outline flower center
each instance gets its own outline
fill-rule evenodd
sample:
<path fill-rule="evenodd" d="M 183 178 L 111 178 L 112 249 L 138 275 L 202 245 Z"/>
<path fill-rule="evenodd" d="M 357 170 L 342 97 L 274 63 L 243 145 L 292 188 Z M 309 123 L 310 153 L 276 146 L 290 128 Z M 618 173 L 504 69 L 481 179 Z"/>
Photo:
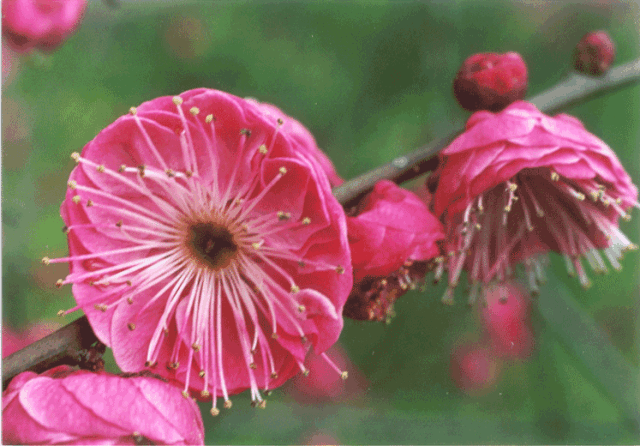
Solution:
<path fill-rule="evenodd" d="M 188 230 L 187 245 L 193 254 L 200 260 L 208 265 L 212 269 L 219 270 L 228 266 L 235 257 L 238 251 L 238 247 L 233 236 L 226 227 L 210 222 L 208 223 L 197 223 L 190 225 Z"/>

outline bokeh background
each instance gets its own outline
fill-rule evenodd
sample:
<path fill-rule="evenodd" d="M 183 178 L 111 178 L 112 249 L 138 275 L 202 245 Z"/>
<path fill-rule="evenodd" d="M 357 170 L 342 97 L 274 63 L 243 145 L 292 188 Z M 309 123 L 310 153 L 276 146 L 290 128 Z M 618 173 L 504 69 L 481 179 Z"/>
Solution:
<path fill-rule="evenodd" d="M 550 1 L 330 2 L 122 1 L 117 9 L 92 0 L 79 31 L 55 54 L 18 56 L 3 47 L 2 122 L 2 278 L 3 324 L 20 331 L 39 321 L 70 322 L 74 316 L 56 320 L 57 311 L 75 305 L 69 288 L 55 289 L 54 282 L 67 273 L 64 265 L 42 266 L 40 258 L 66 255 L 67 247 L 58 210 L 73 163 L 68 154 L 79 149 L 109 123 L 143 101 L 197 87 L 209 87 L 273 103 L 306 125 L 335 163 L 339 173 L 347 180 L 460 126 L 468 116 L 453 99 L 451 82 L 461 62 L 472 53 L 518 51 L 529 64 L 529 97 L 555 84 L 569 72 L 572 49 L 586 31 L 607 29 L 617 45 L 617 64 L 640 57 L 640 6 L 637 2 L 599 1 L 574 3 Z M 573 302 L 581 323 L 551 324 L 534 308 L 530 322 L 535 334 L 535 349 L 528 359 L 503 362 L 496 384 L 479 394 L 469 395 L 457 388 L 450 375 L 451 350 L 462 341 L 481 337 L 476 311 L 466 306 L 463 286 L 457 292 L 458 305 L 445 308 L 440 302 L 443 284 L 407 294 L 396 304 L 396 315 L 389 325 L 347 321 L 340 341 L 355 380 L 342 391 L 305 395 L 299 382 L 289 384 L 271 394 L 266 410 L 251 409 L 247 395 L 235 396 L 233 408 L 214 419 L 203 404 L 207 443 L 258 443 L 291 444 L 318 442 L 361 443 L 637 443 L 640 439 L 626 421 L 632 415 L 619 403 L 620 393 L 597 377 L 608 376 L 615 382 L 621 372 L 636 385 L 639 374 L 639 323 L 640 253 L 627 254 L 622 272 L 592 278 L 593 286 L 585 292 L 575 279 L 567 279 L 562 259 L 552 255 L 549 282 L 541 291 L 548 302 Z M 617 152 L 636 184 L 640 183 L 640 85 L 598 98 L 568 110 Z M 585 332 L 597 337 L 606 357 L 618 358 L 620 362 L 589 369 L 580 354 Z M 637 244 L 640 240 L 640 211 L 636 210 L 631 223 L 622 223 L 624 232 Z M 638 396 L 638 385 L 625 389 L 631 397 Z"/>

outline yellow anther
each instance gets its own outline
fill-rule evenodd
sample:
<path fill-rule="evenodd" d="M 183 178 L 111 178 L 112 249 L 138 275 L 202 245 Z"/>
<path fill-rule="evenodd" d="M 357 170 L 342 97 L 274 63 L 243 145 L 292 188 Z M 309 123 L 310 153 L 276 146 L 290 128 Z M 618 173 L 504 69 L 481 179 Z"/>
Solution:
<path fill-rule="evenodd" d="M 131 331 L 135 330 L 136 326 L 134 323 L 128 323 L 127 326 L 130 331 Z"/>
<path fill-rule="evenodd" d="M 73 152 L 71 155 L 71 159 L 75 161 L 77 164 L 80 160 L 80 154 L 77 152 Z"/>
<path fill-rule="evenodd" d="M 271 339 L 277 340 L 279 336 L 278 335 L 277 333 L 272 333 L 271 337 L 273 338 Z"/>
<path fill-rule="evenodd" d="M 287 169 L 283 166 L 279 168 L 279 170 L 280 174 L 285 175 L 287 173 Z"/>
<path fill-rule="evenodd" d="M 188 399 L 189 398 L 189 394 L 187 390 L 183 390 L 182 392 L 182 396 Z"/>
<path fill-rule="evenodd" d="M 97 310 L 102 312 L 106 312 L 107 308 L 108 307 L 104 304 L 95 304 L 94 307 Z"/>
<path fill-rule="evenodd" d="M 514 192 L 516 191 L 518 187 L 517 184 L 513 183 L 509 183 L 509 187 L 508 185 L 510 191 Z"/>
<path fill-rule="evenodd" d="M 230 409 L 232 406 L 233 405 L 231 400 L 226 400 L 223 405 L 224 408 L 226 409 Z"/>
<path fill-rule="evenodd" d="M 345 273 L 345 269 L 340 265 L 339 264 L 336 268 L 336 272 L 339 274 L 343 274 Z"/>
<path fill-rule="evenodd" d="M 268 150 L 266 146 L 266 145 L 263 144 L 259 146 L 259 149 L 258 149 L 261 154 L 267 154 Z"/>
<path fill-rule="evenodd" d="M 210 392 L 206 390 L 202 390 L 200 393 L 200 396 L 204 398 L 206 398 L 210 396 Z"/>
<path fill-rule="evenodd" d="M 59 317 L 63 317 L 65 315 L 65 311 L 64 310 L 60 310 L 57 312 L 57 316 Z"/>
<path fill-rule="evenodd" d="M 284 122 L 283 121 L 281 118 L 278 118 L 277 121 L 278 125 L 283 125 Z"/>
<path fill-rule="evenodd" d="M 253 370 L 257 369 L 257 365 L 253 362 L 252 361 L 249 365 L 250 369 L 254 369 Z"/>
<path fill-rule="evenodd" d="M 579 201 L 584 201 L 586 197 L 585 196 L 583 193 L 578 192 L 575 196 Z"/>
<path fill-rule="evenodd" d="M 617 205 L 621 205 L 622 204 L 622 200 L 621 198 L 617 198 L 615 201 Z"/>
<path fill-rule="evenodd" d="M 624 221 L 631 221 L 631 214 L 627 213 L 625 213 L 622 217 Z"/>
<path fill-rule="evenodd" d="M 92 207 L 94 205 L 93 201 L 89 199 L 90 200 L 87 200 L 86 206 L 88 207 Z"/>
<path fill-rule="evenodd" d="M 187 178 L 191 178 L 193 176 L 193 172 L 189 170 L 187 170 L 186 172 L 185 170 L 185 175 Z"/>
<path fill-rule="evenodd" d="M 294 294 L 299 292 L 300 290 L 299 286 L 298 286 L 294 284 L 291 287 L 291 293 L 293 293 Z"/>
<path fill-rule="evenodd" d="M 303 305 L 299 305 L 298 308 L 298 312 L 300 313 L 304 313 L 304 312 L 306 309 L 307 308 Z"/>
<path fill-rule="evenodd" d="M 343 371 L 341 374 L 341 376 L 342 380 L 346 380 L 348 377 L 348 373 L 347 371 Z"/>
<path fill-rule="evenodd" d="M 177 370 L 179 367 L 179 362 L 172 362 L 174 363 L 170 363 L 169 366 L 172 369 Z"/>
<path fill-rule="evenodd" d="M 125 164 L 123 164 L 118 168 L 118 172 L 120 173 L 124 173 L 127 167 Z"/>
<path fill-rule="evenodd" d="M 137 113 L 137 108 L 132 106 L 131 108 L 130 106 L 129 113 L 132 115 L 136 115 Z"/>
<path fill-rule="evenodd" d="M 97 172 L 102 173 L 105 171 L 105 166 L 103 165 L 98 165 L 96 168 Z"/>
<path fill-rule="evenodd" d="M 43 257 L 41 261 L 44 265 L 49 265 L 50 263 L 50 258 L 46 257 Z"/>
<path fill-rule="evenodd" d="M 263 400 L 258 403 L 257 407 L 261 409 L 265 409 L 266 407 L 267 400 Z"/>
<path fill-rule="evenodd" d="M 258 250 L 261 246 L 261 243 L 255 242 L 251 245 L 254 249 Z"/>
<path fill-rule="evenodd" d="M 199 373 L 199 377 L 203 378 L 205 376 L 206 372 L 203 370 L 202 369 Z"/>
<path fill-rule="evenodd" d="M 309 225 L 311 223 L 311 219 L 309 217 L 305 217 L 305 219 L 304 217 L 301 223 L 304 225 Z"/>
<path fill-rule="evenodd" d="M 303 376 L 305 376 L 305 377 L 309 376 L 309 371 L 310 370 L 306 369 L 302 371 Z"/>
<path fill-rule="evenodd" d="M 511 210 L 511 205 L 507 205 L 506 207 L 505 205 L 504 211 L 506 212 L 510 212 Z"/>
<path fill-rule="evenodd" d="M 478 230 L 479 230 L 483 227 L 478 223 L 475 224 L 475 229 Z"/>
<path fill-rule="evenodd" d="M 174 96 L 172 99 L 173 103 L 176 105 L 181 105 L 183 103 L 183 99 L 182 98 L 178 96 Z"/>
<path fill-rule="evenodd" d="M 210 114 L 206 116 L 205 121 L 207 123 L 211 123 L 213 120 L 213 116 L 214 115 Z"/>
<path fill-rule="evenodd" d="M 67 184 L 70 189 L 76 189 L 77 185 L 77 182 L 73 180 L 70 180 Z"/>
<path fill-rule="evenodd" d="M 196 343 L 193 343 L 192 345 L 192 349 L 196 352 L 198 352 L 200 350 L 201 346 Z"/>
<path fill-rule="evenodd" d="M 72 198 L 73 203 L 78 204 L 81 202 L 81 197 L 77 195 Z"/>
<path fill-rule="evenodd" d="M 291 217 L 291 214 L 288 212 L 278 211 L 277 214 L 277 216 L 280 221 L 287 220 Z"/>
<path fill-rule="evenodd" d="M 551 173 L 551 177 L 552 181 L 558 181 L 559 179 L 560 178 L 558 173 L 553 171 Z"/>
<path fill-rule="evenodd" d="M 195 107 L 190 108 L 190 113 L 195 116 L 199 114 L 200 112 L 199 108 L 194 106 Z"/>
<path fill-rule="evenodd" d="M 595 202 L 598 200 L 599 196 L 599 192 L 597 191 L 591 191 L 589 194 L 592 200 Z"/>
<path fill-rule="evenodd" d="M 211 415 L 214 416 L 214 417 L 219 415 L 220 411 L 218 408 L 214 407 L 213 406 L 210 410 Z"/>
<path fill-rule="evenodd" d="M 168 177 L 171 178 L 175 177 L 175 172 L 171 169 L 166 169 L 165 172 Z"/>

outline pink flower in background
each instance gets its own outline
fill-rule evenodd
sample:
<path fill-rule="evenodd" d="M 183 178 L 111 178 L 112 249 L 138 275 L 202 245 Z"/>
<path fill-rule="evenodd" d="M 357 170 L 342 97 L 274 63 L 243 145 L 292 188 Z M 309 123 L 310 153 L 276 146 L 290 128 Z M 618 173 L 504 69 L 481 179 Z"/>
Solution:
<path fill-rule="evenodd" d="M 28 345 L 37 341 L 52 333 L 61 327 L 61 325 L 57 323 L 50 322 L 46 323 L 31 324 L 27 329 L 20 331 L 13 330 L 4 322 L 2 326 L 2 359 L 25 347 Z"/>
<path fill-rule="evenodd" d="M 531 355 L 534 345 L 534 337 L 530 325 L 529 316 L 530 306 L 529 297 L 526 292 L 513 282 L 490 285 L 483 290 L 486 305 L 481 306 L 480 312 L 482 323 L 487 334 L 489 347 L 494 355 L 508 359 L 526 359 Z"/>
<path fill-rule="evenodd" d="M 523 99 L 526 93 L 528 85 L 528 76 L 526 64 L 520 55 L 514 51 L 503 54 L 493 53 L 480 53 L 472 55 L 464 61 L 455 78 L 453 86 L 455 97 L 463 108 L 470 111 L 485 110 L 498 111 L 517 100 Z"/>
<path fill-rule="evenodd" d="M 261 103 L 251 98 L 247 98 L 248 101 L 257 105 L 265 115 L 274 120 L 276 124 L 280 122 L 282 127 L 282 131 L 284 131 L 298 142 L 300 148 L 307 155 L 315 159 L 323 168 L 329 180 L 332 187 L 342 184 L 344 181 L 337 173 L 333 164 L 327 156 L 317 145 L 315 139 L 308 129 L 298 121 L 286 115 L 277 107 L 271 104 L 265 103 Z"/>
<path fill-rule="evenodd" d="M 10 44 L 16 51 L 25 52 L 35 47 L 45 51 L 52 51 L 59 46 L 77 29 L 84 14 L 87 4 L 86 0 L 4 0 L 2 4 L 2 28 L 3 34 Z"/>
<path fill-rule="evenodd" d="M 428 261 L 439 255 L 440 252 L 436 242 L 444 237 L 443 226 L 418 196 L 399 187 L 391 181 L 384 180 L 377 183 L 372 191 L 359 205 L 356 216 L 347 218 L 349 239 L 351 250 L 355 284 L 354 289 L 345 308 L 345 315 L 356 319 L 375 320 L 384 320 L 394 301 L 418 280 L 426 275 L 427 266 L 415 264 Z"/>
<path fill-rule="evenodd" d="M 628 209 L 637 205 L 638 192 L 613 151 L 602 141 L 587 131 L 576 118 L 563 114 L 552 117 L 544 115 L 531 104 L 520 101 L 495 114 L 483 110 L 469 117 L 465 131 L 441 153 L 441 162 L 437 172 L 439 182 L 433 200 L 434 212 L 445 222 L 447 261 L 450 286 L 443 299 L 450 303 L 462 269 L 466 270 L 472 285 L 471 300 L 477 293 L 477 285 L 497 279 L 502 281 L 512 274 L 515 263 L 525 262 L 531 288 L 535 290 L 543 267 L 535 256 L 554 250 L 565 257 L 569 271 L 578 275 L 583 286 L 588 286 L 589 281 L 580 260 L 584 258 L 596 272 L 605 272 L 607 268 L 599 249 L 615 269 L 620 268 L 619 260 L 625 251 L 636 247 L 618 228 L 619 217 L 629 219 Z"/>
<path fill-rule="evenodd" d="M 575 48 L 573 55 L 573 66 L 579 73 L 594 75 L 602 75 L 608 71 L 615 58 L 616 52 L 615 45 L 606 31 L 596 31 L 585 34 Z"/>
<path fill-rule="evenodd" d="M 340 344 L 336 343 L 326 353 L 331 362 L 320 356 L 314 354 L 310 355 L 307 365 L 309 372 L 308 376 L 298 375 L 292 380 L 288 388 L 298 402 L 310 404 L 328 401 L 346 401 L 356 399 L 364 395 L 369 384 L 365 375 L 350 359 L 348 354 Z M 338 370 L 348 371 L 348 381 L 336 380 Z"/>
<path fill-rule="evenodd" d="M 125 377 L 113 375 L 103 372 L 96 373 L 60 366 L 40 374 L 25 372 L 15 377 L 3 393 L 2 402 L 2 440 L 4 444 L 90 444 L 113 445 L 158 444 L 187 445 L 204 444 L 204 428 L 199 408 L 191 399 L 182 397 L 180 389 L 152 376 Z"/>
<path fill-rule="evenodd" d="M 124 371 L 135 372 L 149 366 L 154 372 L 183 383 L 185 396 L 195 390 L 203 400 L 213 396 L 213 414 L 217 414 L 217 396 L 224 397 L 224 407 L 232 407 L 228 396 L 250 388 L 254 404 L 265 405 L 260 392 L 279 386 L 300 371 L 306 371 L 304 360 L 311 346 L 319 356 L 337 341 L 343 325 L 342 309 L 353 282 L 344 211 L 332 195 L 328 179 L 306 146 L 254 103 L 214 90 L 196 89 L 174 97 L 162 97 L 143 104 L 117 120 L 72 157 L 79 163 L 71 174 L 61 212 L 67 226 L 70 258 L 43 259 L 44 263 L 69 262 L 71 273 L 57 284 L 72 283 L 78 307 L 84 310 L 98 338 L 113 349 L 116 361 Z"/>
<path fill-rule="evenodd" d="M 476 396 L 484 394 L 490 391 L 495 385 L 498 379 L 500 373 L 501 365 L 500 361 L 492 354 L 490 350 L 481 344 L 473 343 L 464 343 L 455 347 L 452 351 L 450 361 L 450 375 L 456 386 L 465 393 L 472 396 Z"/>

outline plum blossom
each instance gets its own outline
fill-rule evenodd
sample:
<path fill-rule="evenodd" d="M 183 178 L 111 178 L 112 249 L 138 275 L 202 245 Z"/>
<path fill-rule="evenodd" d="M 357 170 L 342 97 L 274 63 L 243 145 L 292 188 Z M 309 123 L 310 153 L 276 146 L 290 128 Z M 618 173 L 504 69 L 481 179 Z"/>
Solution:
<path fill-rule="evenodd" d="M 2 2 L 2 27 L 3 35 L 14 50 L 25 53 L 35 47 L 45 51 L 52 51 L 59 46 L 72 34 L 76 31 L 83 17 L 87 4 L 87 0 L 7 0 Z"/>
<path fill-rule="evenodd" d="M 420 198 L 411 192 L 401 188 L 391 181 L 384 180 L 377 183 L 372 191 L 359 205 L 354 216 L 347 218 L 349 241 L 351 248 L 355 287 L 345 307 L 345 316 L 361 320 L 384 320 L 391 313 L 394 301 L 410 288 L 415 288 L 415 283 L 423 278 L 428 269 L 426 262 L 438 256 L 440 252 L 437 242 L 445 236 L 442 225 Z"/>
<path fill-rule="evenodd" d="M 95 373 L 60 365 L 41 374 L 26 371 L 15 377 L 3 393 L 2 404 L 2 440 L 4 444 L 82 444 L 121 445 L 154 444 L 189 445 L 204 444 L 204 431 L 202 419 L 198 406 L 190 399 L 182 398 L 180 389 L 160 379 L 148 375 L 123 377 L 103 372 Z"/>
<path fill-rule="evenodd" d="M 217 397 L 222 397 L 226 408 L 232 407 L 229 396 L 249 388 L 254 405 L 265 406 L 261 393 L 279 386 L 298 372 L 308 373 L 303 361 L 311 347 L 320 356 L 338 340 L 343 325 L 342 310 L 353 282 L 344 211 L 333 195 L 322 167 L 310 153 L 318 148 L 302 147 L 305 142 L 287 132 L 286 118 L 275 120 L 254 103 L 219 91 L 198 88 L 174 97 L 161 97 L 142 104 L 103 130 L 78 153 L 71 154 L 77 165 L 70 175 L 67 194 L 60 210 L 68 232 L 69 258 L 43 259 L 44 263 L 69 262 L 70 274 L 57 285 L 71 284 L 78 307 L 84 310 L 99 340 L 112 348 L 119 367 L 129 373 L 146 368 L 183 384 L 185 397 L 193 392 L 201 399 L 213 398 L 212 414 L 217 415 Z"/>
<path fill-rule="evenodd" d="M 447 235 L 445 245 L 450 285 L 442 300 L 447 303 L 453 302 L 453 291 L 464 269 L 472 285 L 470 300 L 476 299 L 479 284 L 496 280 L 503 281 L 512 274 L 514 265 L 524 261 L 531 290 L 535 291 L 542 278 L 543 265 L 536 256 L 552 250 L 563 255 L 570 273 L 577 274 L 582 285 L 587 287 L 590 283 L 582 264 L 584 258 L 596 273 L 608 271 L 602 254 L 616 270 L 621 267 L 619 261 L 625 251 L 637 248 L 618 227 L 619 218 L 630 219 L 630 207 L 638 207 L 638 192 L 613 151 L 602 141 L 587 131 L 578 119 L 565 114 L 548 117 L 529 103 L 521 101 L 512 104 L 500 113 L 481 111 L 472 115 L 467 122 L 466 130 L 441 153 L 441 162 L 436 175 L 440 179 L 433 198 L 434 211 L 444 222 Z"/>

